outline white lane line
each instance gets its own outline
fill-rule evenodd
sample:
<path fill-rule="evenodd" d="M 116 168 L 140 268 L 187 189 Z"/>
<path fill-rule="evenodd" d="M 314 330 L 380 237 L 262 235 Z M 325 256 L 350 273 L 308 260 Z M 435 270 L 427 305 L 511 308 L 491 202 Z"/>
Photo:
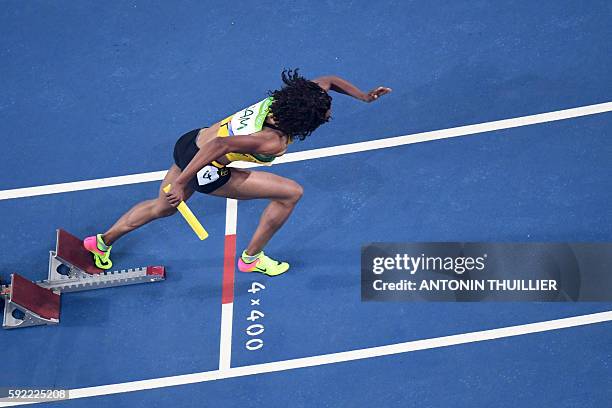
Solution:
<path fill-rule="evenodd" d="M 604 103 L 544 113 L 471 125 L 464 126 L 381 139 L 322 148 L 290 153 L 275 159 L 274 165 L 305 160 L 327 157 L 406 145 L 475 134 L 532 125 L 603 113 L 612 111 L 612 102 Z M 241 162 L 235 162 L 235 167 L 245 168 L 254 167 L 253 163 Z"/>
<path fill-rule="evenodd" d="M 612 111 L 612 101 L 598 104 L 520 117 L 426 132 L 349 144 L 289 153 L 274 161 L 275 165 L 279 164 L 359 152 L 405 145 L 499 130 L 544 123 L 603 113 Z M 162 180 L 165 175 L 166 171 L 159 171 L 132 175 L 31 187 L 4 190 L 0 190 L 0 200 L 11 199 L 91 189 Z M 258 166 L 250 163 L 235 163 L 234 167 L 247 168 Z"/>
<path fill-rule="evenodd" d="M 420 340 L 322 355 L 232 368 L 225 370 L 218 370 L 129 382 L 75 389 L 70 390 L 70 399 L 77 399 L 168 387 L 212 381 L 310 367 L 365 359 L 411 352 L 452 346 L 511 337 L 550 331 L 612 321 L 612 311 L 596 313 L 487 330 Z M 4 405 L 0 402 L 0 407 L 20 405 L 9 403 Z"/>
<path fill-rule="evenodd" d="M 237 200 L 233 199 L 226 199 L 226 211 L 224 261 L 222 289 L 222 300 L 221 325 L 219 355 L 219 370 L 225 370 L 230 369 L 231 365 L 233 314 L 234 285 L 236 246 L 237 210 Z"/>
<path fill-rule="evenodd" d="M 162 181 L 168 170 L 164 171 L 160 171 L 97 179 L 63 183 L 5 190 L 0 190 L 0 200 L 4 200 L 36 196 L 69 192 L 125 185 L 156 181 Z"/>
<path fill-rule="evenodd" d="M 237 226 L 237 205 L 238 201 L 234 199 L 229 199 L 229 197 L 226 201 L 226 214 L 225 231 L 225 235 L 235 235 Z"/>
<path fill-rule="evenodd" d="M 228 370 L 231 366 L 232 336 L 233 310 L 233 302 L 231 303 L 223 303 L 222 306 L 221 325 L 220 346 L 219 367 L 219 371 Z"/>

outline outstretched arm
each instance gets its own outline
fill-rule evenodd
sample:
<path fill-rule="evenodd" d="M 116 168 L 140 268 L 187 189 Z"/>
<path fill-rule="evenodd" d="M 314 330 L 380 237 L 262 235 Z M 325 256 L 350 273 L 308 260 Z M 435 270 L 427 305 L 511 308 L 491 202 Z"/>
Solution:
<path fill-rule="evenodd" d="M 332 90 L 339 93 L 345 94 L 366 102 L 371 102 L 376 100 L 381 96 L 391 92 L 391 88 L 380 86 L 366 93 L 362 91 L 350 82 L 337 76 L 324 76 L 314 79 L 313 81 L 327 91 Z"/>

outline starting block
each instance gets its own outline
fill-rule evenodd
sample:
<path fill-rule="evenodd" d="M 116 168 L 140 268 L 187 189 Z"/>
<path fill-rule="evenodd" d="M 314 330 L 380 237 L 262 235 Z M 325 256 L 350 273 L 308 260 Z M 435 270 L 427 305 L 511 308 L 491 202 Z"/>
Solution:
<path fill-rule="evenodd" d="M 80 239 L 61 229 L 57 229 L 56 249 L 50 252 L 48 276 L 46 280 L 33 282 L 17 274 L 12 274 L 10 283 L 6 285 L 0 285 L 0 296 L 5 298 L 3 321 L 3 328 L 7 329 L 40 325 L 54 325 L 60 322 L 60 301 L 61 293 L 81 291 L 142 283 L 151 283 L 165 280 L 165 266 L 150 266 L 109 272 L 96 267 L 90 253 L 83 247 Z"/>

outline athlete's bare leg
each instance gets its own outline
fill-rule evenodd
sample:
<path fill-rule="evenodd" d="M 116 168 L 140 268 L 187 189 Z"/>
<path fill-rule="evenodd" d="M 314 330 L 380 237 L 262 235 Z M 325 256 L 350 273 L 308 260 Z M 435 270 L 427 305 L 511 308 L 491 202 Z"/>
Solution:
<path fill-rule="evenodd" d="M 174 164 L 169 170 L 166 175 L 160 186 L 158 198 L 141 202 L 132 208 L 116 221 L 116 222 L 102 237 L 104 241 L 107 245 L 111 245 L 118 239 L 129 232 L 142 226 L 153 220 L 175 214 L 178 211 L 168 203 L 162 190 L 167 184 L 171 183 L 180 175 L 181 171 L 179 167 Z M 188 192 L 187 199 L 193 194 L 193 189 Z"/>
<path fill-rule="evenodd" d="M 284 223 L 290 215 L 303 193 L 302 187 L 294 181 L 271 173 L 256 171 L 249 171 L 238 169 L 232 169 L 232 174 L 230 180 L 211 194 L 218 196 L 242 200 L 266 198 L 271 200 L 260 218 L 259 224 L 246 250 L 248 255 L 254 255 L 260 252 L 274 234 Z"/>

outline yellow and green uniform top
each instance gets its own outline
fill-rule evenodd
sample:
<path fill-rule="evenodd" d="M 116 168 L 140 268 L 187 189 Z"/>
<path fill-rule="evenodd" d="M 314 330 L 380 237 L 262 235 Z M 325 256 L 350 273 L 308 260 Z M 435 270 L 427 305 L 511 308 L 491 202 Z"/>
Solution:
<path fill-rule="evenodd" d="M 250 135 L 259 131 L 264 127 L 265 121 L 273 101 L 273 97 L 269 97 L 261 101 L 248 107 L 243 109 L 221 121 L 219 130 L 217 134 L 218 137 L 230 137 L 236 135 Z M 270 165 L 276 157 L 261 154 L 249 153 L 228 153 L 224 156 L 230 161 L 244 161 L 266 165 Z"/>

